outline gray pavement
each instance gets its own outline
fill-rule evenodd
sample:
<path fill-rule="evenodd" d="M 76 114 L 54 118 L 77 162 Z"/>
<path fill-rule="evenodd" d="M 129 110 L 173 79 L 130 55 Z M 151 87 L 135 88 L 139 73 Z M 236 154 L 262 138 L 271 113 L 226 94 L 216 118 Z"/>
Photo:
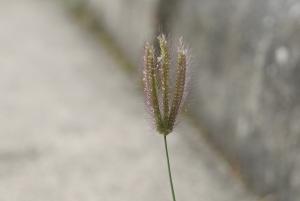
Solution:
<path fill-rule="evenodd" d="M 162 201 L 171 200 L 166 167 L 162 136 L 157 135 L 149 128 L 147 115 L 144 111 L 143 100 L 138 88 L 112 59 L 107 51 L 96 43 L 88 33 L 80 29 L 76 24 L 55 1 L 27 0 L 1 0 L 0 5 L 0 151 L 0 201 L 149 201 Z M 183 120 L 174 134 L 169 137 L 170 153 L 178 201 L 254 201 L 255 199 L 245 191 L 238 179 L 234 177 L 226 163 L 212 151 L 198 132 L 188 121 Z"/>

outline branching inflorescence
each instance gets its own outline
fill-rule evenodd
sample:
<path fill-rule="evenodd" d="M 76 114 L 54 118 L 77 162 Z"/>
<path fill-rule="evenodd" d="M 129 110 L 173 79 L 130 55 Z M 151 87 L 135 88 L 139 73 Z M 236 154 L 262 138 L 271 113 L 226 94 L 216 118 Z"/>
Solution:
<path fill-rule="evenodd" d="M 160 55 L 156 58 L 155 53 L 153 46 L 146 42 L 144 57 L 143 80 L 145 96 L 146 100 L 146 104 L 153 118 L 155 126 L 157 130 L 160 134 L 167 135 L 172 132 L 177 116 L 180 111 L 183 101 L 183 97 L 185 92 L 186 84 L 187 60 L 187 49 L 183 46 L 182 37 L 179 41 L 179 44 L 177 48 L 177 58 L 176 77 L 175 86 L 171 88 L 173 88 L 173 93 L 170 98 L 170 54 L 166 38 L 163 34 L 157 37 L 159 43 Z"/>

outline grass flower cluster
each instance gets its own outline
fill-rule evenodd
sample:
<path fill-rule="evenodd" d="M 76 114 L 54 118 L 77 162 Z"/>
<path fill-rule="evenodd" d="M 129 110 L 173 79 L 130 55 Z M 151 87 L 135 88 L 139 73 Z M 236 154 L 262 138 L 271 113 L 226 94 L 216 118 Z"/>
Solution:
<path fill-rule="evenodd" d="M 167 135 L 172 132 L 177 116 L 182 106 L 184 93 L 185 93 L 187 65 L 187 49 L 183 46 L 182 37 L 179 41 L 179 44 L 177 48 L 177 56 L 176 79 L 174 89 L 172 94 L 170 94 L 170 55 L 166 38 L 163 34 L 157 37 L 159 44 L 160 50 L 160 54 L 157 58 L 155 55 L 154 47 L 148 43 L 146 43 L 145 48 L 144 58 L 143 79 L 144 89 L 147 107 L 150 113 L 153 118 L 156 129 L 160 134 Z"/>

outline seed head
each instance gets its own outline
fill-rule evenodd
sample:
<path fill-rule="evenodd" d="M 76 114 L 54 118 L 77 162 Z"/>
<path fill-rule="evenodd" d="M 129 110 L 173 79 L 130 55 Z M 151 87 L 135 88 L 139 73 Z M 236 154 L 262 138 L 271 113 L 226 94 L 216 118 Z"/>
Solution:
<path fill-rule="evenodd" d="M 169 83 L 170 77 L 169 73 L 170 65 L 170 57 L 169 50 L 167 42 L 165 35 L 163 34 L 157 37 L 159 44 L 160 54 L 156 59 L 153 46 L 146 43 L 145 47 L 144 58 L 143 79 L 144 91 L 145 95 L 146 105 L 150 113 L 153 118 L 155 126 L 157 130 L 160 134 L 167 135 L 172 131 L 177 117 L 183 103 L 183 95 L 186 88 L 187 57 L 187 50 L 184 46 L 181 37 L 177 49 L 177 56 L 176 79 L 174 89 L 172 96 L 172 102 L 170 99 L 170 88 Z"/>

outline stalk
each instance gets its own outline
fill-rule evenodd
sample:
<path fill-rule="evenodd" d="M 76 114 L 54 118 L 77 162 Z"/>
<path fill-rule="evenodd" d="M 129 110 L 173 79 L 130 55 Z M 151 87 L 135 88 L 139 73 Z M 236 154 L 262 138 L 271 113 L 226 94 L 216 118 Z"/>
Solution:
<path fill-rule="evenodd" d="M 174 188 L 172 176 L 171 171 L 169 158 L 168 149 L 166 135 L 164 135 L 164 141 L 166 156 L 168 168 L 169 179 L 170 183 L 171 190 L 173 201 L 176 201 Z"/>

